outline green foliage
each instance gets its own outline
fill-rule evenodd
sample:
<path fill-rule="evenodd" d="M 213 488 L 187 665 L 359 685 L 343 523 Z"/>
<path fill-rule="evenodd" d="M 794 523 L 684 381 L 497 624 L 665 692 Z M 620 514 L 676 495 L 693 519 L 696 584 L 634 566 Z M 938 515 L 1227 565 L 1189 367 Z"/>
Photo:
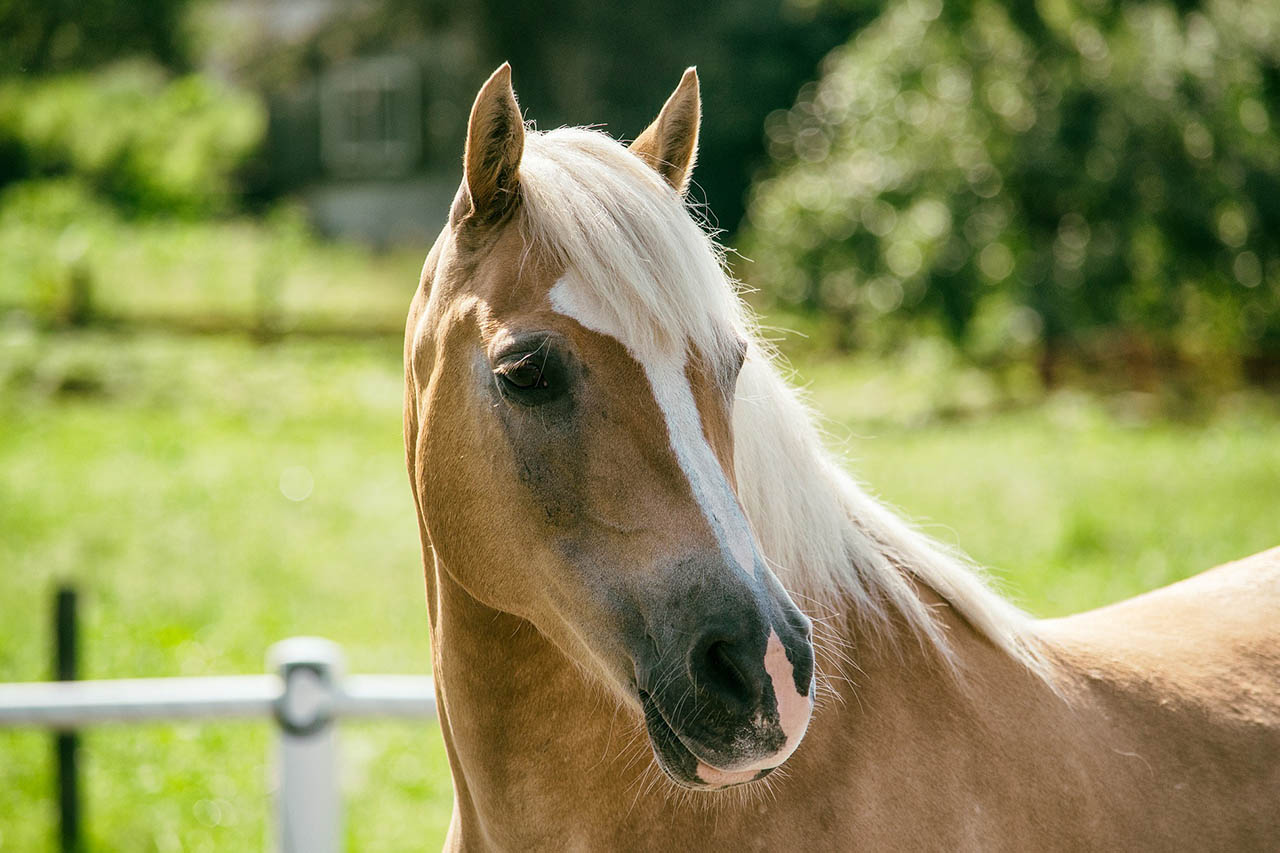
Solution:
<path fill-rule="evenodd" d="M 132 212 L 204 215 L 224 210 L 230 205 L 234 174 L 260 140 L 265 126 L 265 110 L 256 98 L 198 74 L 171 78 L 154 66 L 132 62 L 94 74 L 51 78 L 11 79 L 0 83 L 0 183 L 33 176 L 76 175 L 90 184 L 97 193 Z"/>
<path fill-rule="evenodd" d="M 1280 5 L 1220 0 L 1183 14 L 1171 3 L 1052 0 L 1008 8 L 985 0 L 943 6 L 939 0 L 903 0 L 827 59 L 821 79 L 804 87 L 794 108 L 769 116 L 766 133 L 778 170 L 755 187 L 750 207 L 749 279 L 777 303 L 838 316 L 845 345 L 884 345 L 927 324 L 985 357 L 1085 347 L 1109 335 L 1192 357 L 1280 351 L 1280 149 L 1274 144 L 1280 83 Z"/>

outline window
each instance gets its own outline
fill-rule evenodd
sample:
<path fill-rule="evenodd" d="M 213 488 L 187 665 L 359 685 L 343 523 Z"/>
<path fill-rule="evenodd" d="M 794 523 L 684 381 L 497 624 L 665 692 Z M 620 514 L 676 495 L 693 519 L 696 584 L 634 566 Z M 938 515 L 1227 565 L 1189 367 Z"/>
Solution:
<path fill-rule="evenodd" d="M 321 160 L 330 173 L 341 176 L 393 177 L 409 173 L 417 166 L 421 155 L 421 102 L 419 69 L 412 60 L 401 57 L 383 57 L 346 64 L 326 74 L 320 84 Z"/>

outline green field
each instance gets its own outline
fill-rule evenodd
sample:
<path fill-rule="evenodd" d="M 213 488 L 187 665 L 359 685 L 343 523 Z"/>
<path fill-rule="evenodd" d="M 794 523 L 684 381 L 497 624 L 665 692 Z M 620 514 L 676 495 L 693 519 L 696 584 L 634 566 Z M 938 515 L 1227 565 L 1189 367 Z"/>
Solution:
<path fill-rule="evenodd" d="M 261 345 L 239 338 L 42 333 L 11 321 L 0 332 L 0 682 L 48 677 L 50 592 L 58 581 L 74 580 L 83 591 L 85 676 L 98 678 L 259 672 L 267 645 L 290 634 L 320 634 L 343 644 L 353 672 L 428 672 L 429 663 L 417 534 L 401 458 L 399 343 L 284 342 Z M 866 483 L 938 535 L 998 569 L 1009 593 L 1034 612 L 1051 616 L 1113 600 L 1280 542 L 1280 412 L 1267 400 L 1239 397 L 1190 422 L 1152 419 L 1144 397 L 1096 398 L 1067 393 L 1000 411 L 981 377 L 884 364 L 827 362 L 802 364 L 800 372 Z M 88 821 L 92 850 L 260 850 L 269 834 L 267 723 L 102 728 L 86 736 Z M 347 849 L 389 851 L 438 848 L 450 807 L 449 779 L 434 724 L 379 723 L 343 726 Z M 53 829 L 48 737 L 43 734 L 3 732 L 0 743 L 0 850 L 50 850 Z"/>

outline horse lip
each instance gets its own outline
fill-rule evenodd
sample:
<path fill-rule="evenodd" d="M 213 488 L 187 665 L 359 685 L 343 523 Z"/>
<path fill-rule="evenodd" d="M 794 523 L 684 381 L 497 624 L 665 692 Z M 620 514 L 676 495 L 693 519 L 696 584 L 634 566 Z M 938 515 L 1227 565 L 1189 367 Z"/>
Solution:
<path fill-rule="evenodd" d="M 657 714 L 660 720 L 686 750 L 696 759 L 709 766 L 714 766 L 701 757 L 698 753 L 687 741 L 685 737 L 673 723 L 661 706 L 651 694 L 643 690 L 639 690 L 642 706 L 651 707 Z"/>
<path fill-rule="evenodd" d="M 712 769 L 723 772 L 729 772 L 702 757 L 694 746 L 690 744 L 686 738 L 670 720 L 660 705 L 649 692 L 638 688 L 637 691 L 643 708 L 647 709 L 651 707 L 656 713 L 660 721 L 674 737 L 681 747 L 687 751 L 696 761 Z M 650 740 L 654 741 L 651 735 Z"/>

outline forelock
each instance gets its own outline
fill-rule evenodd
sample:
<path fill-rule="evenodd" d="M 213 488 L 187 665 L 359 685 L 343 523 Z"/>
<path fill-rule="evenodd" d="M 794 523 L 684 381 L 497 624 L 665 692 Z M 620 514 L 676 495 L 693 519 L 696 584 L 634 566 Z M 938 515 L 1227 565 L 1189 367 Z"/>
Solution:
<path fill-rule="evenodd" d="M 713 359 L 730 358 L 738 346 L 746 320 L 734 284 L 724 268 L 723 251 L 694 218 L 680 195 L 639 158 L 605 133 L 581 128 L 566 128 L 544 133 L 529 133 L 521 168 L 520 225 L 536 250 L 544 252 L 565 268 L 565 280 L 575 299 L 635 353 L 672 352 L 691 346 Z"/>

